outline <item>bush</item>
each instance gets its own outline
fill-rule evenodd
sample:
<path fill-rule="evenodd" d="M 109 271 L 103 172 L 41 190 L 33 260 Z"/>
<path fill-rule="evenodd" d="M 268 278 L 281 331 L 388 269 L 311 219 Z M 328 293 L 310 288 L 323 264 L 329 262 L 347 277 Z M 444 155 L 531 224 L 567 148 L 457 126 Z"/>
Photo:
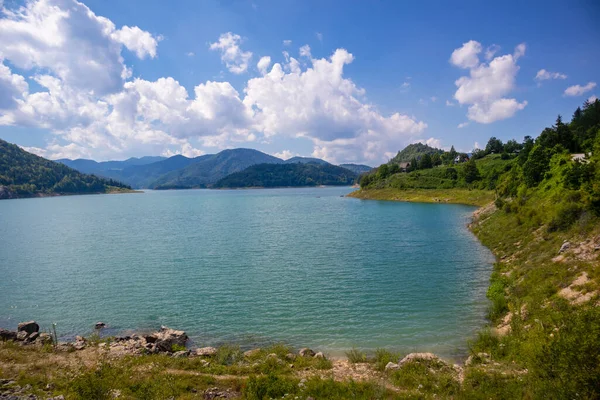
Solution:
<path fill-rule="evenodd" d="M 567 203 L 559 208 L 555 216 L 553 217 L 548 226 L 548 232 L 560 231 L 564 231 L 571 227 L 580 217 L 583 211 L 582 205 L 575 203 Z"/>
<path fill-rule="evenodd" d="M 280 398 L 287 394 L 290 395 L 296 393 L 298 389 L 297 382 L 295 379 L 286 378 L 271 374 L 264 376 L 251 376 L 243 389 L 243 393 L 246 399 L 254 399 L 258 400 Z"/>
<path fill-rule="evenodd" d="M 367 358 L 365 353 L 358 350 L 358 349 L 354 348 L 353 349 L 345 353 L 350 363 L 363 363 L 367 361 Z"/>

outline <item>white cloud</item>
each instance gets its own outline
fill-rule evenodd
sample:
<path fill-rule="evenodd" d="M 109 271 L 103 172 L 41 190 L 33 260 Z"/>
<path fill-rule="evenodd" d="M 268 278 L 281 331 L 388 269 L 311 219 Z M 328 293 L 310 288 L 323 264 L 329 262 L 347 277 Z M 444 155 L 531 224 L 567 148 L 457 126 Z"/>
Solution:
<path fill-rule="evenodd" d="M 400 86 L 401 91 L 405 92 L 409 91 L 411 87 L 411 83 L 406 81 Z"/>
<path fill-rule="evenodd" d="M 121 43 L 128 49 L 136 54 L 138 58 L 143 59 L 147 56 L 154 58 L 156 57 L 156 50 L 159 42 L 149 33 L 140 29 L 138 26 L 131 27 L 127 26 L 123 26 L 122 28 L 113 32 L 112 36 L 116 41 Z"/>
<path fill-rule="evenodd" d="M 447 99 L 445 103 L 447 107 L 448 106 L 451 107 L 455 106 L 455 103 L 452 102 L 448 100 Z"/>
<path fill-rule="evenodd" d="M 481 145 L 476 141 L 473 146 L 473 150 L 480 149 L 481 149 Z"/>
<path fill-rule="evenodd" d="M 436 138 L 430 137 L 432 138 L 426 139 L 421 139 L 413 141 L 413 143 L 420 143 L 425 144 L 431 147 L 441 149 L 442 147 L 441 140 Z"/>
<path fill-rule="evenodd" d="M 32 0 L 26 2 L 24 6 L 14 10 L 6 10 L 0 21 L 0 54 L 18 68 L 25 70 L 40 70 L 58 77 L 66 84 L 81 90 L 92 91 L 98 95 L 116 92 L 122 87 L 123 80 L 131 73 L 124 65 L 120 50 L 125 46 L 140 55 L 153 55 L 156 51 L 156 40 L 148 33 L 136 27 L 132 28 L 127 27 L 117 30 L 114 24 L 106 18 L 97 16 L 85 5 L 74 0 Z"/>
<path fill-rule="evenodd" d="M 469 125 L 469 124 L 468 120 L 467 122 L 465 122 L 458 124 L 459 125 L 456 127 L 460 129 L 465 127 Z"/>
<path fill-rule="evenodd" d="M 26 151 L 48 159 L 54 160 L 67 158 L 71 159 L 88 158 L 91 156 L 89 151 L 85 148 L 72 143 L 62 146 L 55 143 L 50 144 L 44 149 L 37 147 L 33 147 L 19 146 Z"/>
<path fill-rule="evenodd" d="M 293 137 L 304 137 L 313 141 L 314 145 L 313 155 L 331 160 L 339 159 L 352 160 L 379 160 L 384 151 L 390 146 L 397 148 L 402 144 L 406 144 L 411 135 L 419 135 L 428 125 L 409 116 L 397 113 L 387 117 L 382 116 L 374 107 L 363 100 L 365 92 L 349 79 L 343 77 L 343 66 L 352 62 L 354 57 L 344 49 L 337 49 L 329 59 L 311 59 L 312 66 L 303 71 L 295 59 L 290 58 L 286 65 L 274 64 L 270 72 L 264 76 L 249 80 L 245 92 L 244 104 L 249 108 L 254 109 L 254 128 L 268 137 L 275 135 L 287 135 Z"/>
<path fill-rule="evenodd" d="M 500 50 L 500 46 L 493 44 L 486 49 L 485 54 L 485 59 L 489 61 L 490 60 L 493 58 L 496 53 Z"/>
<path fill-rule="evenodd" d="M 182 155 L 186 157 L 191 158 L 197 157 L 205 154 L 206 153 L 202 150 L 194 148 L 190 143 L 184 142 L 179 149 L 175 150 L 167 149 L 161 154 L 166 157 L 171 157 L 175 155 Z"/>
<path fill-rule="evenodd" d="M 283 40 L 283 45 L 286 46 L 290 46 L 292 44 L 292 40 Z"/>
<path fill-rule="evenodd" d="M 591 103 L 594 103 L 598 98 L 597 96 L 593 95 L 589 97 L 587 101 Z"/>
<path fill-rule="evenodd" d="M 271 57 L 267 56 L 262 56 L 257 64 L 257 67 L 261 74 L 264 75 L 267 73 L 267 69 L 268 69 L 271 63 Z"/>
<path fill-rule="evenodd" d="M 4 64 L 2 59 L 0 57 L 0 109 L 8 110 L 17 107 L 18 101 L 24 98 L 28 91 L 28 84 L 23 76 L 17 74 L 13 74 L 9 67 Z"/>
<path fill-rule="evenodd" d="M 482 47 L 480 43 L 471 39 L 469 42 L 464 43 L 462 47 L 455 49 L 451 55 L 450 62 L 454 65 L 461 68 L 472 68 L 477 66 L 479 62 L 478 54 L 482 51 Z"/>
<path fill-rule="evenodd" d="M 211 50 L 221 50 L 221 59 L 225 64 L 230 72 L 236 74 L 240 74 L 247 71 L 249 61 L 252 56 L 252 52 L 244 52 L 239 46 L 242 39 L 239 35 L 228 32 L 221 35 L 218 42 L 212 43 L 209 45 Z"/>
<path fill-rule="evenodd" d="M 516 63 L 518 58 L 524 55 L 526 46 L 522 44 L 517 46 L 513 55 L 505 55 L 494 58 L 488 64 L 479 62 L 477 55 L 481 50 L 481 45 L 477 42 L 471 41 L 466 43 L 460 48 L 453 52 L 450 62 L 462 68 L 468 68 L 470 72 L 469 76 L 464 76 L 455 81 L 457 88 L 454 97 L 461 105 L 465 104 L 469 105 L 467 116 L 470 120 L 485 124 L 512 117 L 517 111 L 523 109 L 527 104 L 526 100 L 520 103 L 515 99 L 503 97 L 515 89 L 515 80 L 519 67 Z"/>
<path fill-rule="evenodd" d="M 316 32 L 315 35 L 320 42 L 324 41 L 323 40 L 323 36 L 321 32 Z"/>
<path fill-rule="evenodd" d="M 309 44 L 302 46 L 299 51 L 300 56 L 303 57 L 311 58 L 311 50 Z"/>
<path fill-rule="evenodd" d="M 195 53 L 193 52 L 189 52 L 185 54 L 189 57 L 194 57 L 195 55 Z"/>
<path fill-rule="evenodd" d="M 587 84 L 583 86 L 579 85 L 570 86 L 564 91 L 564 95 L 567 96 L 579 96 L 595 88 L 597 83 L 593 82 L 588 82 Z"/>
<path fill-rule="evenodd" d="M 437 101 L 437 97 L 435 96 L 431 96 L 433 97 L 430 97 L 431 102 L 435 102 Z"/>
<path fill-rule="evenodd" d="M 550 72 L 544 69 L 540 69 L 537 73 L 534 79 L 538 81 L 548 80 L 553 79 L 566 79 L 567 75 L 557 72 Z"/>
<path fill-rule="evenodd" d="M 285 149 L 280 152 L 273 153 L 272 155 L 276 157 L 281 159 L 286 160 L 299 155 L 298 153 L 293 152 L 290 150 Z"/>

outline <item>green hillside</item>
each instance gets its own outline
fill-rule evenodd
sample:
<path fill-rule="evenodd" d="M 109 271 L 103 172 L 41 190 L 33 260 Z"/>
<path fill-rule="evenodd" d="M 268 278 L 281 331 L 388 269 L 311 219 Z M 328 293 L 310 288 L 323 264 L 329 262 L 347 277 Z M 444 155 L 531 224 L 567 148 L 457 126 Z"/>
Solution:
<path fill-rule="evenodd" d="M 0 140 L 0 199 L 9 198 L 30 197 L 47 195 L 66 194 L 102 193 L 121 190 L 130 190 L 130 187 L 113 180 L 100 178 L 93 175 L 85 175 L 60 163 L 51 161 L 27 152 L 15 145 Z"/>
<path fill-rule="evenodd" d="M 168 189 L 197 188 L 206 187 L 216 182 L 220 179 L 235 172 L 241 171 L 253 165 L 267 163 L 282 163 L 282 159 L 251 149 L 233 149 L 223 151 L 213 155 L 202 156 L 184 168 L 173 171 L 161 176 L 149 185 L 150 188 L 159 189 Z"/>
<path fill-rule="evenodd" d="M 292 163 L 290 164 L 262 164 L 252 166 L 242 171 L 230 175 L 217 182 L 213 187 L 218 188 L 268 187 L 294 187 L 328 185 L 350 185 L 355 182 L 357 175 L 348 169 L 328 164 L 300 163 Z"/>

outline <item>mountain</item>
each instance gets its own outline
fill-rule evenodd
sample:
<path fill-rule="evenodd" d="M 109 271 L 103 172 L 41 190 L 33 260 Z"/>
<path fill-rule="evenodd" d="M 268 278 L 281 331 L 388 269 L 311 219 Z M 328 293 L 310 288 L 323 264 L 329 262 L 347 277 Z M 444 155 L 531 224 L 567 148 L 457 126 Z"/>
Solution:
<path fill-rule="evenodd" d="M 293 187 L 327 185 L 352 185 L 355 181 L 358 175 L 347 169 L 329 164 L 301 163 L 291 163 L 289 164 L 262 164 L 251 166 L 242 171 L 234 173 L 220 180 L 214 184 L 213 188 L 228 188 L 261 187 L 269 188 L 276 187 Z"/>
<path fill-rule="evenodd" d="M 371 171 L 373 168 L 369 166 L 360 164 L 355 164 L 349 163 L 347 164 L 341 164 L 339 165 L 340 167 L 348 169 L 358 175 Z"/>
<path fill-rule="evenodd" d="M 0 199 L 62 194 L 104 193 L 121 189 L 129 189 L 131 188 L 116 181 L 103 179 L 96 176 L 83 174 L 61 163 L 51 161 L 27 152 L 16 145 L 0 140 Z"/>
<path fill-rule="evenodd" d="M 167 159 L 149 164 L 143 165 L 136 165 L 128 167 L 122 170 L 112 170 L 104 171 L 103 175 L 122 181 L 136 188 L 148 188 L 158 179 L 164 175 L 174 171 L 182 169 L 209 156 L 201 156 L 193 158 L 189 158 L 181 155 L 176 155 Z"/>
<path fill-rule="evenodd" d="M 191 164 L 182 169 L 176 170 L 162 176 L 149 185 L 150 188 L 161 189 L 186 188 L 192 188 L 205 187 L 216 182 L 220 179 L 235 172 L 241 171 L 252 165 L 269 163 L 270 164 L 279 164 L 283 162 L 281 159 L 252 149 L 239 149 L 225 150 L 219 153 L 212 155 L 201 156 L 202 159 Z"/>
<path fill-rule="evenodd" d="M 311 163 L 323 165 L 332 165 L 329 163 L 321 159 L 309 157 L 303 157 L 297 156 L 286 160 L 282 163 L 288 164 L 293 163 Z"/>
<path fill-rule="evenodd" d="M 418 161 L 423 155 L 427 154 L 432 155 L 437 153 L 441 155 L 443 154 L 443 150 L 431 147 L 425 144 L 419 143 L 415 143 L 409 145 L 401 151 L 399 151 L 395 157 L 390 160 L 390 163 L 394 163 L 409 162 L 415 157 Z"/>
<path fill-rule="evenodd" d="M 133 157 L 123 161 L 111 161 L 97 162 L 93 160 L 83 159 L 69 160 L 71 159 L 60 159 L 56 161 L 64 164 L 83 173 L 103 175 L 103 172 L 114 170 L 122 170 L 128 167 L 134 166 L 145 165 L 161 161 L 166 159 L 165 157 L 157 156 L 146 156 L 139 158 Z"/>

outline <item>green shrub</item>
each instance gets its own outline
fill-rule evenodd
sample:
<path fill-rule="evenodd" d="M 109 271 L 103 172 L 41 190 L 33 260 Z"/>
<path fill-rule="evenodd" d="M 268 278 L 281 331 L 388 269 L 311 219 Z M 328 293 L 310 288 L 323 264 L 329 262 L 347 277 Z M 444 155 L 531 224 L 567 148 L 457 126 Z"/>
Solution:
<path fill-rule="evenodd" d="M 222 365 L 231 365 L 243 359 L 243 354 L 239 347 L 239 346 L 224 345 L 218 348 L 217 353 L 215 357 L 215 363 Z"/>
<path fill-rule="evenodd" d="M 390 362 L 397 363 L 400 358 L 400 354 L 391 352 L 385 349 L 378 348 L 376 350 L 374 359 L 375 369 L 379 371 L 384 371 L 386 365 Z"/>
<path fill-rule="evenodd" d="M 560 231 L 564 231 L 571 227 L 580 217 L 583 211 L 581 204 L 575 203 L 568 203 L 563 205 L 559 208 L 557 212 L 550 222 L 548 226 L 548 232 Z"/>
<path fill-rule="evenodd" d="M 353 348 L 353 349 L 345 353 L 347 358 L 350 363 L 363 363 L 367 361 L 367 358 L 365 353 L 355 348 Z"/>
<path fill-rule="evenodd" d="M 251 376 L 248 380 L 242 391 L 246 399 L 253 400 L 258 400 L 280 398 L 287 394 L 289 395 L 294 394 L 298 391 L 298 381 L 295 379 L 282 377 L 276 375 L 270 374 L 266 376 Z"/>

